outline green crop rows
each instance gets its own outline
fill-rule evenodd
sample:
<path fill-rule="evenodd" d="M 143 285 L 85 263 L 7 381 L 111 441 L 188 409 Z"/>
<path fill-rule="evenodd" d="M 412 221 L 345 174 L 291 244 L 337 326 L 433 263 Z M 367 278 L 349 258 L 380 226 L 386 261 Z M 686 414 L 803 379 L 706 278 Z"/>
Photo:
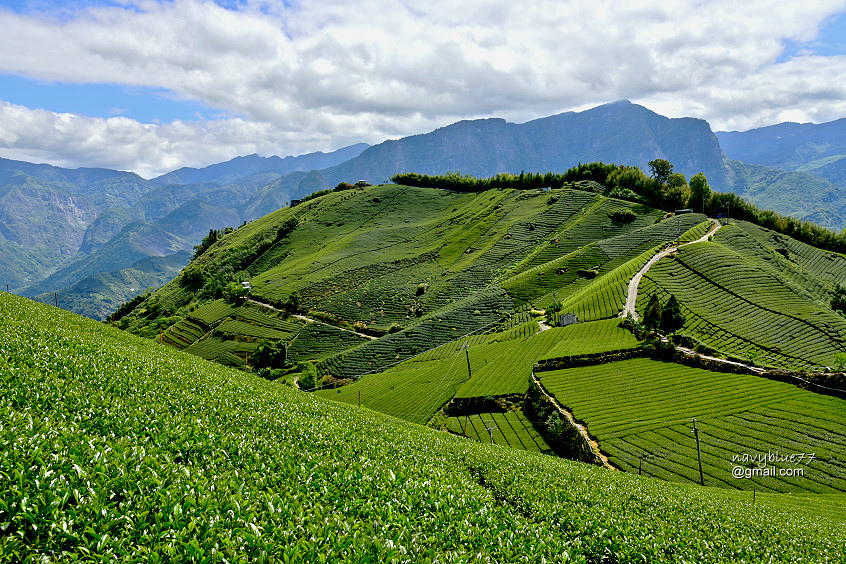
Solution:
<path fill-rule="evenodd" d="M 320 374 L 345 379 L 384 368 L 464 335 L 503 327 L 527 303 L 543 308 L 554 301 L 564 301 L 589 285 L 596 290 L 573 306 L 584 321 L 615 316 L 634 258 L 703 221 L 695 214 L 662 220 L 663 212 L 638 204 L 607 198 L 588 191 L 560 188 L 548 192 L 509 189 L 467 193 L 394 185 L 384 185 L 327 194 L 291 208 L 282 209 L 236 230 L 214 243 L 186 269 L 193 276 L 177 279 L 156 292 L 152 305 L 185 303 L 176 311 L 164 310 L 173 325 L 163 334 L 163 342 L 204 354 L 206 358 L 231 360 L 243 348 L 227 341 L 252 342 L 262 337 L 288 341 L 298 332 L 280 325 L 272 308 L 248 304 L 237 308 L 217 299 L 203 303 L 216 287 L 211 282 L 250 281 L 254 300 L 275 308 L 293 311 L 339 326 L 384 336 L 371 342 L 338 334 L 340 346 L 331 347 L 307 331 L 291 345 L 289 359 L 318 361 Z M 144 301 L 121 325 L 148 336 L 154 319 L 140 315 L 148 304 Z M 614 212 L 633 211 L 630 221 L 613 221 Z M 201 338 L 211 342 L 195 345 Z"/>
<path fill-rule="evenodd" d="M 843 496 L 760 495 L 754 507 L 748 493 L 661 482 L 541 455 L 475 443 L 351 406 L 330 402 L 126 334 L 55 309 L 0 294 L 0 492 L 0 560 L 11 562 L 76 561 L 265 562 L 537 562 L 550 561 L 599 562 L 760 561 L 805 562 L 838 561 L 845 542 Z"/>
<path fill-rule="evenodd" d="M 469 347 L 467 351 L 470 361 L 472 376 L 455 394 L 455 398 L 467 398 L 516 394 L 524 394 L 528 389 L 532 366 L 540 357 L 560 340 L 563 329 L 557 328 L 537 333 L 524 340 L 512 340 Z"/>
<path fill-rule="evenodd" d="M 631 332 L 619 327 L 619 320 L 613 319 L 584 323 L 579 323 L 558 329 L 557 343 L 538 359 L 548 359 L 591 354 L 634 348 L 638 345 L 638 341 Z"/>
<path fill-rule="evenodd" d="M 761 266 L 747 256 L 718 243 L 702 243 L 681 248 L 677 255 L 658 262 L 645 276 L 638 296 L 638 308 L 642 311 L 651 293 L 674 294 L 681 303 L 687 319 L 684 330 L 710 347 L 742 358 L 752 349 L 761 354 L 759 362 L 801 368 L 810 365 L 823 366 L 832 364 L 836 353 L 846 351 L 846 320 L 829 309 L 811 300 L 778 275 L 773 269 Z"/>
<path fill-rule="evenodd" d="M 591 321 L 616 317 L 625 307 L 628 285 L 632 278 L 648 261 L 659 248 L 655 247 L 646 250 L 636 257 L 615 268 L 603 276 L 593 281 L 562 301 L 562 312 L 576 314 L 580 321 Z"/>
<path fill-rule="evenodd" d="M 352 384 L 333 390 L 319 390 L 317 395 L 338 401 L 357 405 L 359 401 L 363 406 L 419 424 L 424 424 L 446 403 L 452 398 L 458 386 L 467 380 L 467 369 L 463 359 L 456 355 L 451 360 L 419 362 L 382 372 L 367 375 Z"/>
<path fill-rule="evenodd" d="M 706 220 L 685 232 L 680 236 L 679 240 L 681 243 L 692 242 L 697 240 L 704 236 L 708 231 L 714 227 L 714 222 L 710 220 Z"/>
<path fill-rule="evenodd" d="M 846 407 L 846 401 L 805 391 L 793 385 L 755 376 L 714 372 L 646 359 L 632 360 L 540 373 L 542 385 L 584 423 L 612 462 L 627 471 L 639 471 L 668 480 L 698 482 L 697 450 L 691 420 L 697 418 L 700 431 L 703 466 L 706 484 L 724 487 L 777 491 L 832 493 L 846 491 L 846 462 L 842 457 L 846 443 L 846 428 L 842 416 Z M 786 466 L 803 468 L 804 476 L 733 478 L 732 467 L 748 462 L 733 461 L 734 456 L 765 454 L 769 452 L 815 454 L 813 461 Z"/>
<path fill-rule="evenodd" d="M 465 416 L 448 418 L 448 427 L 451 432 L 483 442 L 491 442 L 495 444 L 533 452 L 549 452 L 550 448 L 519 410 L 502 413 L 484 413 Z"/>

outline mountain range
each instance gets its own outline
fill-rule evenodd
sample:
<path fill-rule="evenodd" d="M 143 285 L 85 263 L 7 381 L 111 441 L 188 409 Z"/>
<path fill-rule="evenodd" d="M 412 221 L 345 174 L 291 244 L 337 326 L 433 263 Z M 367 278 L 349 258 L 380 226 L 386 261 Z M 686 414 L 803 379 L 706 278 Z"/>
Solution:
<path fill-rule="evenodd" d="M 382 183 L 397 172 L 442 173 L 452 171 L 485 177 L 501 172 L 562 171 L 580 162 L 603 161 L 647 168 L 649 160 L 663 158 L 688 177 L 703 171 L 714 190 L 734 192 L 758 205 L 835 229 L 846 227 L 846 159 L 846 119 L 826 124 L 784 124 L 743 132 L 713 132 L 706 121 L 692 118 L 668 118 L 625 100 L 579 112 L 568 112 L 516 125 L 501 119 L 466 120 L 426 133 L 374 145 L 358 144 L 335 151 L 282 158 L 251 155 L 201 168 L 182 168 L 148 181 L 133 173 L 102 169 L 65 169 L 53 166 L 0 159 L 0 251 L 6 259 L 0 267 L 0 280 L 14 292 L 52 302 L 56 298 L 61 306 L 100 320 L 138 293 L 171 279 L 188 261 L 194 246 L 212 229 L 240 225 L 266 215 L 295 199 L 344 181 Z"/>

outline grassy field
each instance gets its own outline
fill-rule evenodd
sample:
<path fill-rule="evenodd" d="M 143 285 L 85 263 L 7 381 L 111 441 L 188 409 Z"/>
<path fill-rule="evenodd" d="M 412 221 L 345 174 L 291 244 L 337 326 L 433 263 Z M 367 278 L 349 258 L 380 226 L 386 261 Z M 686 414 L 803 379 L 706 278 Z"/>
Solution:
<path fill-rule="evenodd" d="M 696 418 L 701 439 L 702 459 L 706 485 L 768 491 L 833 493 L 846 491 L 846 462 L 842 454 L 846 448 L 845 400 L 816 394 L 792 385 L 751 375 L 720 373 L 647 359 L 631 360 L 539 373 L 543 386 L 584 422 L 612 463 L 625 470 L 643 473 L 673 481 L 699 482 L 696 445 L 691 421 Z M 803 460 L 795 463 L 777 462 L 776 467 L 786 469 L 800 468 L 803 475 L 734 477 L 735 467 L 751 468 L 753 457 L 767 453 L 804 454 Z"/>
<path fill-rule="evenodd" d="M 844 543 L 844 496 L 759 496 L 754 506 L 748 493 L 671 483 L 601 469 L 548 456 L 481 444 L 362 409 L 326 401 L 39 304 L 4 294 L 0 298 L 0 481 L 0 560 L 12 562 L 67 561 L 293 562 L 350 561 L 407 562 L 692 561 L 820 562 L 841 560 Z"/>

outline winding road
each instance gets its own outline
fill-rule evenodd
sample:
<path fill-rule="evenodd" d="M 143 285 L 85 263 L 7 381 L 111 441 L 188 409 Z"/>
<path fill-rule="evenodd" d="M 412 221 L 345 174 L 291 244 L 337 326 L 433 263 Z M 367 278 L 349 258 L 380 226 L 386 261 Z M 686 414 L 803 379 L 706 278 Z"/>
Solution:
<path fill-rule="evenodd" d="M 627 298 L 625 306 L 619 317 L 624 318 L 630 315 L 634 320 L 638 320 L 638 315 L 636 309 L 636 302 L 638 295 L 638 288 L 642 278 L 651 267 L 662 258 L 670 255 L 676 252 L 680 247 L 705 241 L 721 227 L 719 221 L 712 219 L 713 224 L 710 230 L 697 240 L 681 244 L 674 245 L 658 253 L 649 260 L 633 277 L 628 286 Z"/>

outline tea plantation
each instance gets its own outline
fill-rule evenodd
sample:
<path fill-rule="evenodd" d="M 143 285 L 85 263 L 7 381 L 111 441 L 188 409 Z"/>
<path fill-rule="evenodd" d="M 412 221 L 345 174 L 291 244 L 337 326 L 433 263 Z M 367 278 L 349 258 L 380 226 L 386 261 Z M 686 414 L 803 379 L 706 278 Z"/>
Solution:
<path fill-rule="evenodd" d="M 119 322 L 119 326 L 145 336 L 159 335 L 166 344 L 237 367 L 262 337 L 287 344 L 290 361 L 317 361 L 320 373 L 341 380 L 384 368 L 467 334 L 507 324 L 519 309 L 561 302 L 583 320 L 614 318 L 623 307 L 627 280 L 658 247 L 703 223 L 704 216 L 692 214 L 664 219 L 663 212 L 644 205 L 612 199 L 568 185 L 550 191 L 505 189 L 471 193 L 395 185 L 386 185 L 330 193 L 290 208 L 285 208 L 239 228 L 211 244 L 180 276 L 140 303 Z M 340 328 L 364 332 L 379 339 L 354 338 L 352 333 L 314 334 L 314 327 L 298 334 L 297 321 L 279 326 L 286 313 L 298 313 Z M 230 285 L 249 280 L 254 303 L 242 308 L 225 301 Z M 630 220 L 618 221 L 615 214 L 626 211 Z"/>
<path fill-rule="evenodd" d="M 0 549 L 2 562 L 92 561 L 155 562 L 829 562 L 842 561 L 846 534 L 843 496 L 758 495 L 754 503 L 749 493 L 665 482 L 537 454 L 481 444 L 363 409 L 332 402 L 210 362 L 49 307 L 4 294 L 0 296 Z"/>
<path fill-rule="evenodd" d="M 543 385 L 580 420 L 584 422 L 612 463 L 625 470 L 639 472 L 669 480 L 699 482 L 696 442 L 691 421 L 696 418 L 701 441 L 702 463 L 706 484 L 735 488 L 791 492 L 846 493 L 846 420 L 846 400 L 814 393 L 790 384 L 753 375 L 716 372 L 643 358 L 539 373 Z M 771 476 L 751 469 L 767 466 L 766 461 L 754 461 L 755 456 L 770 454 L 795 455 L 794 461 L 770 461 L 769 466 L 786 474 Z M 750 471 L 741 473 L 738 466 Z"/>
<path fill-rule="evenodd" d="M 846 319 L 828 306 L 828 296 L 833 286 L 846 280 L 846 259 L 840 255 L 822 251 L 747 223 L 724 226 L 715 234 L 713 242 L 705 242 L 683 247 L 673 256 L 660 260 L 643 278 L 638 298 L 638 309 L 642 310 L 653 293 L 663 297 L 673 293 L 680 302 L 686 322 L 681 332 L 714 350 L 739 359 L 753 358 L 759 364 L 796 369 L 818 369 L 833 365 L 837 354 L 846 352 Z"/>

